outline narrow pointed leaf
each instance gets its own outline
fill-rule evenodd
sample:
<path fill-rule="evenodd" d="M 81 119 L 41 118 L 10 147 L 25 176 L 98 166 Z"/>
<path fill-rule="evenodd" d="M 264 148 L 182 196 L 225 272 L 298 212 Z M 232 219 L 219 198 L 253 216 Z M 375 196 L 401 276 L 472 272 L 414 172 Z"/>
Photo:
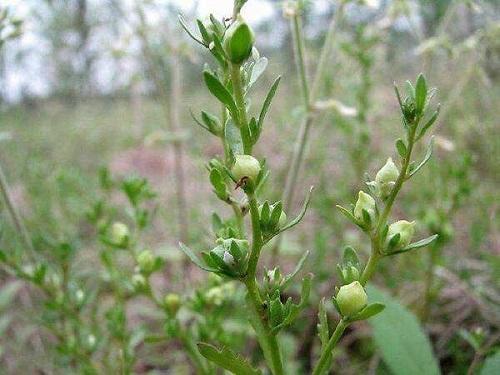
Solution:
<path fill-rule="evenodd" d="M 425 78 L 423 74 L 419 74 L 418 78 L 417 79 L 415 90 L 415 106 L 418 113 L 423 113 L 426 102 L 427 92 L 427 86 Z"/>
<path fill-rule="evenodd" d="M 401 158 L 405 158 L 407 151 L 406 145 L 402 139 L 398 139 L 396 142 L 396 148 Z"/>
<path fill-rule="evenodd" d="M 273 98 L 277 90 L 281 77 L 279 76 L 274 82 L 269 91 L 266 97 L 261 110 L 258 121 L 258 127 L 261 131 L 265 117 L 267 113 Z"/>
<path fill-rule="evenodd" d="M 214 74 L 207 70 L 206 69 L 203 73 L 205 82 L 210 92 L 220 101 L 227 107 L 233 116 L 236 116 L 237 112 L 237 108 L 233 97 L 231 93 L 227 89 L 219 80 Z"/>
<path fill-rule="evenodd" d="M 398 251 L 392 253 L 389 255 L 392 255 L 406 252 L 411 250 L 420 248 L 428 246 L 430 244 L 438 238 L 438 233 L 434 235 L 421 240 L 414 243 L 409 244 L 408 246 Z"/>
<path fill-rule="evenodd" d="M 311 196 L 311 194 L 314 188 L 312 186 L 305 200 L 301 210 L 299 214 L 293 220 L 289 222 L 275 234 L 271 237 L 271 238 L 291 228 L 296 225 L 301 221 L 305 214 L 308 208 L 310 202 Z"/>
<path fill-rule="evenodd" d="M 429 160 L 432 155 L 434 139 L 434 137 L 433 136 L 430 140 L 428 145 L 426 154 L 420 164 L 413 168 L 411 172 L 408 174 L 407 179 L 411 178 L 414 174 L 418 172 Z"/>
<path fill-rule="evenodd" d="M 228 348 L 216 348 L 216 347 L 206 343 L 198 343 L 198 350 L 203 356 L 220 367 L 237 375 L 262 375 L 261 371 L 253 368 L 249 363 L 249 362 L 239 355 L 236 354 Z"/>
<path fill-rule="evenodd" d="M 286 276 L 282 287 L 281 290 L 285 290 L 291 283 L 293 279 L 303 267 L 308 256 L 310 252 L 306 251 L 300 259 L 292 273 Z"/>
<path fill-rule="evenodd" d="M 348 320 L 353 321 L 365 320 L 370 318 L 374 316 L 384 310 L 385 306 L 384 304 L 376 302 L 368 305 L 361 311 L 353 316 Z"/>
<path fill-rule="evenodd" d="M 336 205 L 336 206 L 344 216 L 345 216 L 354 223 L 358 225 L 358 223 L 356 219 L 350 210 L 347 209 L 339 205 Z"/>
<path fill-rule="evenodd" d="M 217 272 L 217 269 L 210 267 L 205 265 L 191 249 L 182 243 L 180 241 L 179 245 L 182 252 L 183 251 L 186 256 L 196 265 L 200 268 L 209 272 Z"/>
<path fill-rule="evenodd" d="M 439 114 L 440 110 L 440 106 L 439 103 L 436 110 L 430 119 L 425 123 L 420 131 L 419 136 L 418 134 L 417 140 L 421 139 L 425 134 L 429 128 L 433 125 L 437 118 Z"/>
<path fill-rule="evenodd" d="M 265 57 L 260 57 L 255 63 L 252 69 L 251 75 L 248 86 L 251 87 L 258 79 L 261 76 L 265 70 L 268 64 L 268 59 Z"/>
<path fill-rule="evenodd" d="M 180 14 L 178 17 L 179 23 L 180 21 L 181 26 L 192 39 L 201 45 L 205 47 L 207 47 L 204 42 L 193 34 L 188 27 L 185 22 L 183 17 Z"/>

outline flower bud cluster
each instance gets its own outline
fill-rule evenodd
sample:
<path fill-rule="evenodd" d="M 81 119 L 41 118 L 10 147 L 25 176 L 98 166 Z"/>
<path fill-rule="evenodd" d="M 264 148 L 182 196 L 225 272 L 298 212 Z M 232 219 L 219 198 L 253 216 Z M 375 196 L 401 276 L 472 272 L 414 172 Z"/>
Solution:
<path fill-rule="evenodd" d="M 249 241 L 231 238 L 232 239 L 219 239 L 218 242 L 220 244 L 210 251 L 206 260 L 209 265 L 217 269 L 220 273 L 230 277 L 239 278 L 243 277 L 245 275 L 248 262 L 248 253 L 249 247 L 248 242 Z"/>

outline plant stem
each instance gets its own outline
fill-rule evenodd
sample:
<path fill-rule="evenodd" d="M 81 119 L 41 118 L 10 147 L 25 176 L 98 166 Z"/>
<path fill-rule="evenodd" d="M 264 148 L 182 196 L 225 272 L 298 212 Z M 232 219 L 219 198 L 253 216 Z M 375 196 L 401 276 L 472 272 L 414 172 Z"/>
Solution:
<path fill-rule="evenodd" d="M 248 265 L 247 276 L 248 279 L 255 279 L 256 273 L 257 264 L 259 259 L 261 250 L 263 245 L 261 229 L 260 228 L 260 222 L 257 201 L 254 194 L 252 193 L 247 195 L 248 196 L 252 226 L 252 247 Z"/>
<path fill-rule="evenodd" d="M 381 251 L 381 233 L 387 222 L 388 217 L 390 213 L 396 197 L 401 189 L 402 186 L 407 177 L 407 173 L 415 140 L 415 134 L 419 120 L 418 118 L 415 123 L 411 125 L 408 135 L 408 143 L 407 152 L 403 160 L 402 167 L 395 184 L 387 200 L 383 211 L 378 220 L 377 225 L 373 233 L 370 235 L 371 239 L 371 254 L 360 278 L 360 282 L 364 287 L 373 274 L 379 261 L 382 256 Z"/>
<path fill-rule="evenodd" d="M 303 92 L 304 104 L 306 115 L 297 135 L 294 148 L 290 169 L 291 173 L 287 174 L 284 193 L 282 199 L 285 209 L 289 208 L 292 202 L 295 191 L 295 187 L 303 158 L 305 148 L 307 144 L 309 132 L 310 128 L 314 121 L 314 112 L 312 105 L 316 100 L 318 95 L 321 82 L 326 70 L 327 62 L 331 54 L 334 39 L 338 25 L 343 14 L 344 2 L 341 2 L 331 22 L 322 48 L 311 91 L 309 91 L 306 74 L 305 60 L 304 56 L 296 56 L 296 61 L 298 65 L 298 71 L 303 90 L 308 90 Z M 303 37 L 300 27 L 300 23 L 292 20 L 291 24 L 295 45 L 294 50 L 297 53 L 304 53 L 303 45 Z M 297 14 L 292 17 L 297 20 L 301 15 Z"/>
<path fill-rule="evenodd" d="M 0 167 L 0 187 L 1 193 L 6 205 L 8 211 L 19 235 L 25 246 L 33 253 L 34 249 L 33 244 L 29 235 L 22 219 L 15 206 L 10 193 L 8 184 L 2 168 Z"/>
<path fill-rule="evenodd" d="M 309 92 L 306 74 L 305 60 L 304 56 L 297 55 L 304 52 L 302 35 L 299 21 L 293 21 L 301 16 L 295 13 L 291 22 L 292 34 L 294 37 L 294 49 L 296 62 L 298 66 L 299 79 L 302 83 L 304 106 L 306 113 L 296 138 L 290 164 L 290 173 L 287 174 L 284 191 L 282 197 L 283 206 L 285 210 L 289 209 L 293 201 L 297 181 L 309 136 L 310 129 L 315 120 L 315 112 L 312 105 L 317 98 L 321 82 L 326 70 L 328 60 L 331 54 L 335 35 L 342 16 L 345 4 L 341 1 L 335 15 L 331 20 L 325 40 L 322 47 L 319 60 L 314 77 L 312 88 Z M 277 257 L 283 236 L 279 236 L 272 250 L 273 264 Z"/>
<path fill-rule="evenodd" d="M 247 299 L 252 306 L 248 306 L 254 311 L 255 318 L 251 320 L 253 327 L 256 332 L 259 343 L 273 375 L 284 375 L 284 373 L 280 350 L 276 335 L 271 332 L 271 328 L 266 318 L 267 312 L 263 307 L 262 300 L 260 294 L 259 289 L 254 277 L 250 278 L 246 278 L 245 283 L 248 293 Z"/>
<path fill-rule="evenodd" d="M 370 256 L 361 276 L 360 280 L 361 286 L 365 286 L 367 282 L 371 277 L 376 269 L 377 264 L 381 257 L 380 252 L 378 246 L 379 241 L 378 238 L 372 237 L 371 246 L 372 250 Z"/>
<path fill-rule="evenodd" d="M 337 325 L 335 330 L 328 342 L 327 346 L 323 350 L 317 363 L 311 375 L 320 375 L 326 373 L 328 370 L 327 366 L 329 362 L 329 359 L 332 354 L 332 352 L 348 325 L 348 323 L 342 318 Z"/>
<path fill-rule="evenodd" d="M 303 39 L 302 22 L 300 16 L 297 12 L 291 19 L 291 26 L 292 32 L 294 53 L 295 61 L 299 78 L 301 85 L 302 92 L 303 98 L 303 104 L 306 111 L 310 110 L 309 109 L 310 104 L 310 94 L 308 82 L 306 62 L 305 58 L 304 37 Z"/>
<path fill-rule="evenodd" d="M 244 154 L 250 155 L 252 151 L 252 145 L 249 130 L 244 97 L 243 88 L 241 77 L 241 70 L 239 64 L 231 64 L 231 79 L 233 86 L 234 95 L 238 111 L 237 115 L 237 119 L 233 119 L 240 130 L 242 140 L 243 144 Z"/>
<path fill-rule="evenodd" d="M 252 245 L 247 274 L 244 280 L 248 293 L 247 299 L 251 305 L 250 307 L 255 313 L 255 319 L 252 319 L 254 329 L 255 329 L 260 345 L 264 353 L 266 359 L 274 375 L 280 375 L 284 374 L 280 350 L 278 342 L 275 334 L 271 332 L 271 328 L 267 320 L 267 312 L 264 308 L 258 285 L 256 281 L 256 270 L 261 250 L 263 245 L 257 201 L 254 193 L 247 193 L 248 196 L 252 226 Z"/>

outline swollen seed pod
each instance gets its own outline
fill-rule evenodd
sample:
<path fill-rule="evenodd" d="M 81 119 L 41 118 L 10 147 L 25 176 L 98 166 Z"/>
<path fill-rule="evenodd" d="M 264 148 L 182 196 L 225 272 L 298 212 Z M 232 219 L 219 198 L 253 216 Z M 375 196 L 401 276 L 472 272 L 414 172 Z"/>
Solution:
<path fill-rule="evenodd" d="M 350 316 L 362 310 L 367 304 L 367 295 L 362 285 L 357 281 L 355 281 L 347 285 L 342 286 L 339 290 L 336 297 L 336 301 L 342 315 L 343 316 Z"/>
<path fill-rule="evenodd" d="M 397 250 L 403 248 L 409 245 L 411 241 L 414 234 L 415 228 L 415 221 L 409 222 L 405 220 L 400 220 L 390 225 L 388 230 L 387 239 L 389 243 L 395 235 L 399 234 L 400 238 L 396 246 Z"/>
<path fill-rule="evenodd" d="M 235 64 L 241 64 L 250 57 L 254 42 L 254 34 L 252 30 L 240 15 L 239 15 L 226 31 L 223 42 L 223 47 L 230 61 Z"/>
<path fill-rule="evenodd" d="M 149 274 L 153 271 L 155 264 L 155 258 L 153 254 L 150 250 L 144 250 L 137 255 L 137 263 L 140 271 L 145 274 Z"/>
<path fill-rule="evenodd" d="M 128 228 L 126 224 L 120 222 L 116 222 L 112 224 L 110 236 L 112 242 L 117 245 L 125 247 L 127 244 L 129 239 L 130 233 Z"/>
<path fill-rule="evenodd" d="M 242 180 L 243 178 L 247 178 L 255 182 L 260 172 L 261 168 L 259 161 L 251 155 L 236 155 L 235 159 L 235 163 L 231 171 L 233 175 L 238 182 Z"/>
<path fill-rule="evenodd" d="M 181 300 L 178 294 L 173 293 L 169 293 L 164 297 L 164 301 L 163 301 L 165 309 L 170 315 L 175 316 L 180 308 L 181 306 Z"/>
<path fill-rule="evenodd" d="M 360 222 L 366 224 L 371 224 L 369 223 L 365 223 L 365 219 L 363 213 L 363 209 L 369 214 L 372 224 L 375 218 L 376 212 L 376 203 L 374 199 L 368 194 L 362 191 L 360 191 L 358 195 L 358 199 L 355 205 L 354 212 L 354 217 Z"/>
<path fill-rule="evenodd" d="M 141 292 L 145 290 L 147 286 L 147 281 L 145 277 L 143 275 L 139 274 L 134 274 L 132 277 L 132 284 L 136 292 Z"/>
<path fill-rule="evenodd" d="M 399 171 L 392 159 L 393 158 L 388 158 L 384 166 L 378 171 L 376 175 L 375 180 L 378 184 L 385 184 L 391 182 L 395 182 L 397 179 L 399 175 Z"/>
<path fill-rule="evenodd" d="M 384 199 L 388 197 L 392 190 L 399 175 L 399 171 L 392 159 L 393 158 L 388 158 L 385 164 L 377 173 L 375 179 L 375 183 L 378 189 L 381 198 Z"/>

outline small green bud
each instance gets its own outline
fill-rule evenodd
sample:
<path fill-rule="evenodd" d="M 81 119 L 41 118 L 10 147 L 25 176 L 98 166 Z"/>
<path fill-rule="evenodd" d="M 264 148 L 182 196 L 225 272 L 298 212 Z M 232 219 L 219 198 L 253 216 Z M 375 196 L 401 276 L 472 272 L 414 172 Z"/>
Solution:
<path fill-rule="evenodd" d="M 368 194 L 362 191 L 360 191 L 358 195 L 358 199 L 355 205 L 354 211 L 354 215 L 356 219 L 360 222 L 364 223 L 363 210 L 367 211 L 371 219 L 372 224 L 374 222 L 376 211 L 376 203 L 374 199 Z"/>
<path fill-rule="evenodd" d="M 167 312 L 173 316 L 175 316 L 180 308 L 181 306 L 181 300 L 179 295 L 174 293 L 168 293 L 164 298 L 164 305 Z"/>
<path fill-rule="evenodd" d="M 232 169 L 232 173 L 236 180 L 240 182 L 243 178 L 247 178 L 255 182 L 260 172 L 261 168 L 259 161 L 251 155 L 236 155 L 235 159 L 235 163 Z"/>
<path fill-rule="evenodd" d="M 137 255 L 137 263 L 140 271 L 145 274 L 149 275 L 153 271 L 155 264 L 155 258 L 151 251 L 149 250 L 144 250 Z"/>
<path fill-rule="evenodd" d="M 377 173 L 375 179 L 376 182 L 380 184 L 385 184 L 391 182 L 395 182 L 397 179 L 399 175 L 399 171 L 392 159 L 393 158 L 388 158 L 386 163 Z"/>
<path fill-rule="evenodd" d="M 357 281 L 355 281 L 347 285 L 342 286 L 337 293 L 336 300 L 342 316 L 350 316 L 362 310 L 367 304 L 367 295 L 362 285 Z"/>
<path fill-rule="evenodd" d="M 254 34 L 252 30 L 239 14 L 237 18 L 226 31 L 223 42 L 223 47 L 231 62 L 235 64 L 241 64 L 250 57 L 254 42 Z"/>
<path fill-rule="evenodd" d="M 411 241 L 414 234 L 415 221 L 409 222 L 405 220 L 400 220 L 390 225 L 389 228 L 387 238 L 389 242 L 396 234 L 399 234 L 400 236 L 397 246 L 398 249 L 403 248 L 409 245 Z"/>
<path fill-rule="evenodd" d="M 386 163 L 377 173 L 375 179 L 375 183 L 378 189 L 381 198 L 384 199 L 388 197 L 392 190 L 399 175 L 399 171 L 392 159 L 393 158 L 388 158 Z"/>
<path fill-rule="evenodd" d="M 136 292 L 141 292 L 145 290 L 146 290 L 148 283 L 146 278 L 141 274 L 134 274 L 132 277 L 132 284 Z"/>
<path fill-rule="evenodd" d="M 127 246 L 129 240 L 130 234 L 129 230 L 126 224 L 119 222 L 114 222 L 111 228 L 111 241 L 118 246 L 125 247 Z"/>

